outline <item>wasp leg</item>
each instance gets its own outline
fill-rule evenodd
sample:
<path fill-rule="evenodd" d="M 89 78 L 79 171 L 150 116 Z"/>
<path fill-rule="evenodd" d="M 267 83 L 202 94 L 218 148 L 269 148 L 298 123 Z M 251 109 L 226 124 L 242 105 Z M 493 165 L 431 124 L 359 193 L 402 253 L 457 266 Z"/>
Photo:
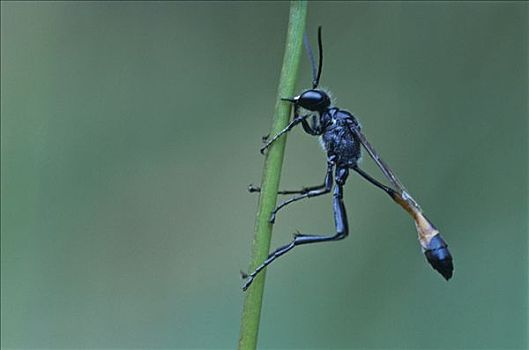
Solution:
<path fill-rule="evenodd" d="M 334 165 L 333 161 L 328 161 L 326 176 L 324 182 L 322 186 L 317 186 L 306 193 L 294 197 L 290 199 L 283 202 L 273 210 L 271 214 L 270 223 L 274 223 L 276 215 L 279 210 L 292 203 L 300 200 L 306 198 L 314 197 L 326 194 L 331 192 L 332 187 L 332 183 L 333 179 L 332 176 L 332 172 Z"/>
<path fill-rule="evenodd" d="M 309 123 L 306 119 L 302 120 L 302 126 L 305 132 L 311 135 L 316 136 L 322 135 L 322 132 L 321 127 L 318 123 L 315 115 L 312 116 L 311 124 L 309 124 Z"/>
<path fill-rule="evenodd" d="M 306 118 L 309 116 L 307 115 L 303 115 L 305 116 L 298 116 L 294 118 L 292 122 L 287 125 L 287 126 L 271 139 L 264 145 L 261 148 L 259 153 L 264 154 L 264 151 L 273 143 L 280 137 L 284 134 L 288 132 L 295 126 L 300 123 Z"/>
<path fill-rule="evenodd" d="M 325 187 L 325 183 L 322 183 L 324 184 L 307 187 L 303 187 L 302 189 L 298 190 L 282 190 L 277 192 L 277 193 L 282 195 L 295 194 L 306 194 L 311 191 L 321 189 Z M 257 192 L 261 192 L 261 188 L 253 185 L 252 184 L 248 186 L 248 191 L 251 193 Z"/>
<path fill-rule="evenodd" d="M 348 174 L 348 169 L 337 169 L 336 182 L 333 197 L 333 209 L 335 222 L 336 234 L 328 236 L 322 235 L 295 234 L 294 239 L 292 242 L 277 249 L 269 255 L 267 259 L 250 274 L 246 276 L 247 280 L 243 286 L 243 291 L 247 290 L 257 275 L 266 267 L 279 257 L 291 250 L 296 246 L 299 245 L 314 243 L 340 240 L 344 238 L 348 235 L 348 224 L 346 212 L 343 200 L 343 184 L 344 184 Z"/>

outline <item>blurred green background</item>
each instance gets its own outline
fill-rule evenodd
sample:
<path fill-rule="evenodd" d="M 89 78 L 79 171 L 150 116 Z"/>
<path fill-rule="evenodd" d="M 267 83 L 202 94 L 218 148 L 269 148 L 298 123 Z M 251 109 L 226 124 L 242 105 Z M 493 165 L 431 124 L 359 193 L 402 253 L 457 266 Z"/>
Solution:
<path fill-rule="evenodd" d="M 239 271 L 248 267 L 257 197 L 246 192 L 247 184 L 260 182 L 263 160 L 257 151 L 270 126 L 283 51 L 289 3 L 283 2 L 152 2 L 1 2 L 1 194 L 1 343 L 3 348 L 232 348 L 236 347 L 243 296 Z M 314 41 L 317 25 L 324 27 L 325 62 L 322 85 L 331 89 L 338 106 L 350 110 L 361 120 L 367 137 L 397 173 L 447 239 L 455 259 L 455 277 L 448 283 L 429 267 L 419 249 L 412 220 L 385 195 L 356 176 L 350 176 L 345 197 L 352 232 L 345 241 L 298 248 L 268 269 L 259 343 L 262 349 L 301 348 L 462 349 L 466 348 L 517 349 L 527 348 L 528 310 L 528 178 L 527 50 L 528 6 L 523 2 L 406 3 L 316 2 L 309 5 L 308 29 Z M 322 182 L 326 160 L 316 140 L 296 129 L 289 137 L 281 188 L 295 188 Z M 296 229 L 312 234 L 334 231 L 330 196 L 298 203 L 278 216 L 272 247 L 286 243 Z M 310 68 L 304 55 L 298 90 L 310 86 Z M 376 170 L 365 156 L 363 165 L 374 174 Z"/>

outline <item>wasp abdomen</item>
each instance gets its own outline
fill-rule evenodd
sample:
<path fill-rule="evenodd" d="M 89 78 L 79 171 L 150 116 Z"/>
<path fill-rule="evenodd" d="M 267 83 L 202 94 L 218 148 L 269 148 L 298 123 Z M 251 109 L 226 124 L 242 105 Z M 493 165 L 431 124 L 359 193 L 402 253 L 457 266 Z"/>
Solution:
<path fill-rule="evenodd" d="M 428 245 L 427 249 L 425 249 L 424 253 L 428 261 L 434 269 L 438 271 L 447 281 L 452 277 L 453 273 L 453 266 L 452 257 L 449 251 L 446 243 L 443 239 L 440 234 L 436 234 L 431 240 Z"/>

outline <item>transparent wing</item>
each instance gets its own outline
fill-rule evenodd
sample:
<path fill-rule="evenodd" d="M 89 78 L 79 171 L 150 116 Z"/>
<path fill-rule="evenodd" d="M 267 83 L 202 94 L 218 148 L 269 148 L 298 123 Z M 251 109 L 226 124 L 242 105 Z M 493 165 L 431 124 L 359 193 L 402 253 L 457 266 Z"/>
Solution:
<path fill-rule="evenodd" d="M 349 128 L 357 137 L 370 156 L 388 180 L 393 185 L 393 189 L 399 192 L 403 200 L 407 201 L 411 205 L 420 210 L 418 203 L 413 199 L 404 186 L 398 178 L 394 172 L 388 165 L 380 156 L 369 142 L 365 136 L 358 127 L 353 127 Z"/>
<path fill-rule="evenodd" d="M 358 126 L 352 125 L 350 127 L 351 132 L 357 137 L 370 156 L 391 184 L 396 193 L 392 198 L 397 203 L 411 215 L 415 222 L 420 243 L 424 251 L 430 250 L 432 239 L 440 233 L 430 220 L 425 217 L 419 205 L 411 196 L 390 167 L 382 159 L 373 147 L 368 141 L 364 134 L 360 130 Z"/>

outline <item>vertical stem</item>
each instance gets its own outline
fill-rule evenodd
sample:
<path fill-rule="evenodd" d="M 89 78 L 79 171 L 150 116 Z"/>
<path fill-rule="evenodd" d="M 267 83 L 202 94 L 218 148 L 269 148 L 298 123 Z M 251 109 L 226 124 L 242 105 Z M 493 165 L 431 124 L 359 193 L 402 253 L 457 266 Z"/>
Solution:
<path fill-rule="evenodd" d="M 269 220 L 272 211 L 276 205 L 279 184 L 286 140 L 286 135 L 279 139 L 269 148 L 265 158 L 261 189 L 255 226 L 255 235 L 252 245 L 252 254 L 249 272 L 252 271 L 268 257 L 272 230 Z M 291 105 L 280 100 L 281 97 L 293 97 L 301 53 L 307 9 L 306 1 L 294 1 L 290 2 L 290 11 L 286 44 L 275 107 L 275 115 L 270 135 L 274 135 L 287 126 L 290 118 Z M 252 284 L 246 292 L 241 321 L 241 326 L 239 342 L 239 350 L 256 349 L 265 277 L 265 270 L 255 278 Z"/>

